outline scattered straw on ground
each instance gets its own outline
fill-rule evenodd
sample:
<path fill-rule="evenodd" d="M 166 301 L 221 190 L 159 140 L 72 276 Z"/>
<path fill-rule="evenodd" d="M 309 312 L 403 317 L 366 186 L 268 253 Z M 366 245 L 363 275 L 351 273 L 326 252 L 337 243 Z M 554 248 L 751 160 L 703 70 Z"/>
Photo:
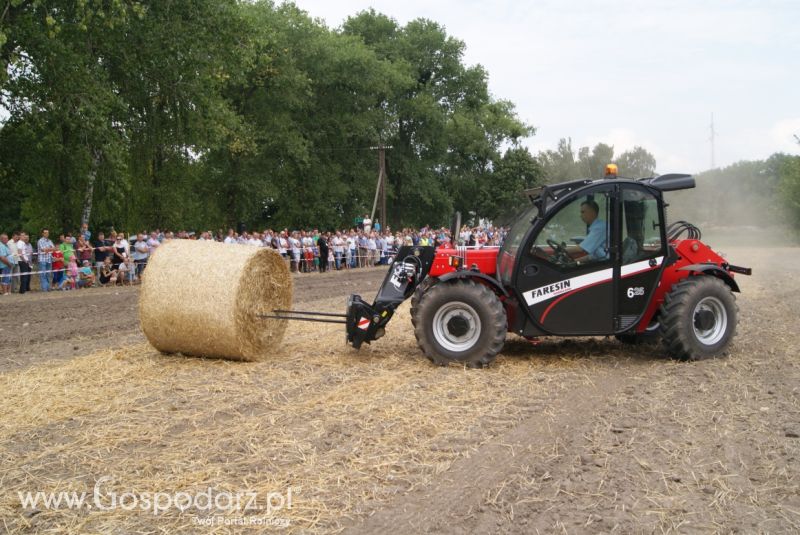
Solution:
<path fill-rule="evenodd" d="M 465 532 L 725 532 L 738 528 L 748 532 L 795 532 L 800 530 L 800 451 L 799 338 L 792 321 L 800 294 L 798 262 L 780 263 L 766 256 L 761 266 L 774 272 L 742 281 L 740 332 L 729 359 L 687 364 L 661 360 L 656 352 L 603 340 L 550 343 L 535 348 L 513 336 L 492 369 L 432 368 L 421 355 L 410 332 L 407 308 L 401 309 L 384 338 L 358 352 L 345 347 L 341 326 L 294 323 L 287 331 L 282 349 L 266 362 L 244 363 L 160 355 L 146 344 L 0 374 L 0 489 L 0 526 L 9 532 L 104 533 L 243 532 L 242 525 L 197 525 L 209 512 L 171 509 L 158 515 L 142 511 L 21 507 L 19 491 L 89 491 L 106 475 L 102 492 L 140 493 L 256 492 L 262 506 L 269 494 L 293 492 L 292 508 L 274 511 L 272 517 L 288 521 L 289 532 L 331 533 L 383 512 L 399 511 L 419 493 L 434 493 L 426 507 L 444 530 Z M 525 429 L 539 429 L 539 434 L 516 436 L 526 447 L 512 447 L 494 463 L 501 478 L 480 491 L 477 502 L 465 488 L 462 505 L 446 510 L 434 494 L 488 449 L 506 448 L 505 437 Z M 340 311 L 341 299 L 319 304 L 321 310 Z M 586 402 L 573 407 L 571 401 L 586 395 Z M 249 530 L 260 533 L 270 526 L 255 526 Z M 398 524 L 396 531 L 414 531 Z"/>
<path fill-rule="evenodd" d="M 482 442 L 534 411 L 543 410 L 545 387 L 550 381 L 579 384 L 585 380 L 581 374 L 567 376 L 582 364 L 553 357 L 535 364 L 526 358 L 511 358 L 490 370 L 433 367 L 420 355 L 408 328 L 408 311 L 401 309 L 391 336 L 357 352 L 344 346 L 342 327 L 316 324 L 294 324 L 288 329 L 282 354 L 266 362 L 245 363 L 162 355 L 143 344 L 115 352 L 100 352 L 55 366 L 40 366 L 0 376 L 0 390 L 7 393 L 0 415 L 0 479 L 6 492 L 0 510 L 8 528 L 90 532 L 175 530 L 188 527 L 203 511 L 168 511 L 158 516 L 135 511 L 43 510 L 32 516 L 20 506 L 17 492 L 74 490 L 91 492 L 96 482 L 104 476 L 114 477 L 105 489 L 117 492 L 199 492 L 211 487 L 219 491 L 254 491 L 261 497 L 293 487 L 293 507 L 274 514 L 289 521 L 291 530 L 333 532 L 347 519 L 365 513 L 367 505 L 423 485 Z M 342 306 L 338 298 L 329 303 L 331 310 Z M 223 532 L 231 526 L 216 526 Z"/>

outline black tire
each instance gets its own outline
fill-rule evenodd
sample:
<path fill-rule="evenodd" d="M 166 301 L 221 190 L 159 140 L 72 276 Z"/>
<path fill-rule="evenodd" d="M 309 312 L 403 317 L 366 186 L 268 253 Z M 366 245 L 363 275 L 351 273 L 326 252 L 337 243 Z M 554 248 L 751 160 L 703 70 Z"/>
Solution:
<path fill-rule="evenodd" d="M 438 282 L 438 279 L 434 277 L 428 276 L 423 281 L 415 290 L 411 297 L 410 310 L 412 325 L 416 327 L 419 308 L 419 303 L 422 296 L 428 289 Z"/>
<path fill-rule="evenodd" d="M 667 351 L 673 358 L 692 361 L 715 357 L 723 354 L 734 336 L 738 319 L 738 308 L 733 293 L 723 281 L 712 276 L 700 276 L 689 278 L 677 283 L 665 297 L 665 301 L 660 308 L 661 328 L 661 336 Z"/>
<path fill-rule="evenodd" d="M 418 307 L 415 335 L 419 346 L 428 358 L 437 365 L 445 366 L 452 362 L 462 363 L 470 367 L 483 367 L 490 364 L 503 347 L 507 329 L 507 320 L 504 308 L 496 294 L 486 286 L 469 280 L 459 280 L 448 283 L 435 284 L 422 294 Z"/>
<path fill-rule="evenodd" d="M 660 324 L 656 319 L 650 323 L 645 331 L 641 333 L 627 333 L 615 335 L 617 340 L 626 345 L 653 345 L 657 344 L 661 341 Z"/>

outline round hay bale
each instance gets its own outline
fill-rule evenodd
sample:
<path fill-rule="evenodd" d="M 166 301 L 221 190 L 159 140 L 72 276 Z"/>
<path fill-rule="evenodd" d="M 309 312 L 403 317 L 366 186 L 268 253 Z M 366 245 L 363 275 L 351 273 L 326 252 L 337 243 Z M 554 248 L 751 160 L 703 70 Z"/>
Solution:
<path fill-rule="evenodd" d="M 141 328 L 151 344 L 161 352 L 249 361 L 260 360 L 279 344 L 286 328 L 286 320 L 261 319 L 258 314 L 271 314 L 274 309 L 289 309 L 292 301 L 292 278 L 283 258 L 272 250 L 242 245 L 230 245 L 207 241 L 171 240 L 163 243 L 152 255 L 143 276 L 139 306 Z"/>

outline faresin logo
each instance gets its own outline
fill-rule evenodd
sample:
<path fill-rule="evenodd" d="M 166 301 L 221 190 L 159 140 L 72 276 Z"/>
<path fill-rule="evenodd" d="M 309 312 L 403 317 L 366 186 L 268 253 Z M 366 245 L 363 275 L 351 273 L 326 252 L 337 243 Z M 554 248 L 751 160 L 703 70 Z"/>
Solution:
<path fill-rule="evenodd" d="M 611 280 L 612 270 L 609 268 L 560 281 L 524 292 L 523 295 L 528 306 L 532 306 L 536 304 L 579 289 L 595 284 Z"/>
<path fill-rule="evenodd" d="M 551 297 L 558 295 L 571 288 L 571 280 L 565 280 L 563 281 L 546 286 L 534 289 L 526 293 L 526 298 L 533 299 L 537 301 L 545 300 Z"/>

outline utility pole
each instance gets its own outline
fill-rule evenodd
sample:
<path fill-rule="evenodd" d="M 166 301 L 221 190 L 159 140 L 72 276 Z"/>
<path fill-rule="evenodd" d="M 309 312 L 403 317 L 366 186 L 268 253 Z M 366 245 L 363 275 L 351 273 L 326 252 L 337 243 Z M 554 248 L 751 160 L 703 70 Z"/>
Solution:
<path fill-rule="evenodd" d="M 714 169 L 716 167 L 715 162 L 715 141 L 716 133 L 714 125 L 714 117 L 712 111 L 711 115 L 710 136 L 711 162 L 711 169 Z"/>
<path fill-rule="evenodd" d="M 388 220 L 386 210 L 386 190 L 385 185 L 387 178 L 385 160 L 385 149 L 390 149 L 394 147 L 390 146 L 384 146 L 382 144 L 376 147 L 370 147 L 371 150 L 378 150 L 378 159 L 379 169 L 377 186 L 370 218 L 374 221 L 378 200 L 380 197 L 381 201 L 381 207 L 380 211 L 382 228 L 384 228 Z"/>

